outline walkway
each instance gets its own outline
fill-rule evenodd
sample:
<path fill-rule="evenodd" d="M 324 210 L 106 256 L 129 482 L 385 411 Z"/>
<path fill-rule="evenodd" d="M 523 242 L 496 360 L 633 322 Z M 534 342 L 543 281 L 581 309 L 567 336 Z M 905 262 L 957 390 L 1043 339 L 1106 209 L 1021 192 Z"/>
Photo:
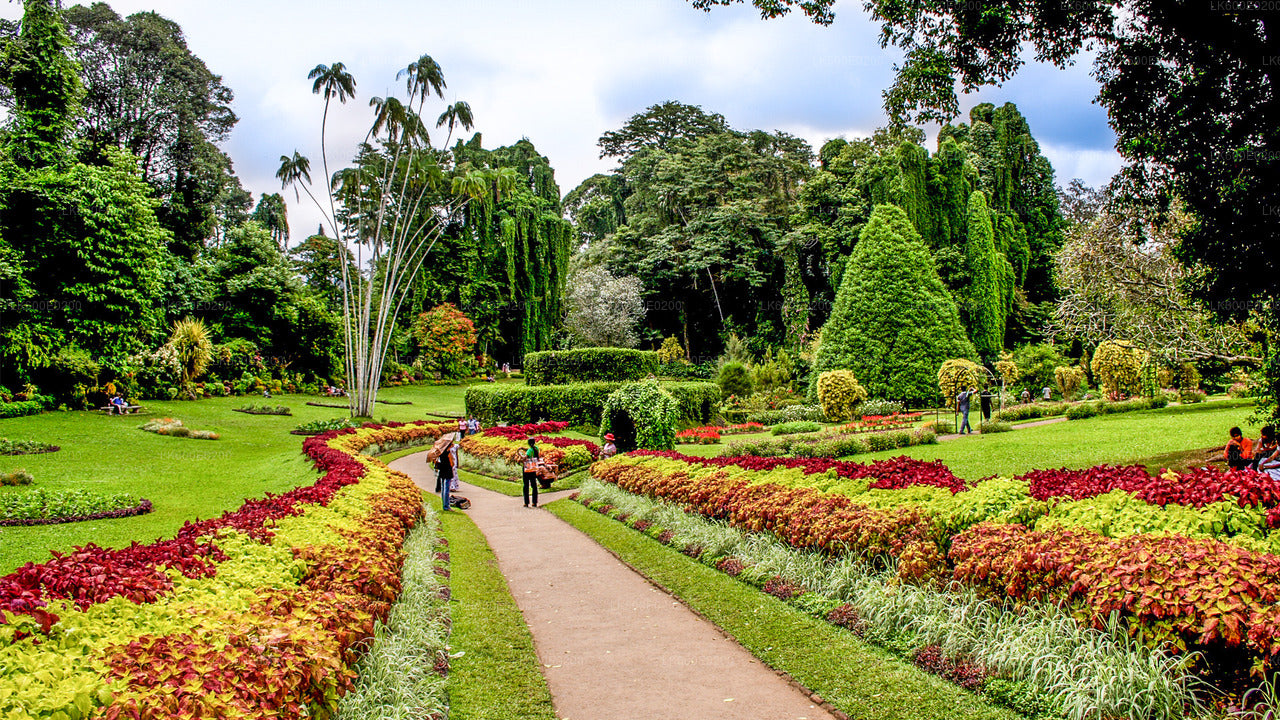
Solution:
<path fill-rule="evenodd" d="M 1069 419 L 1065 417 L 1055 417 L 1051 418 L 1032 421 L 1019 422 L 1011 425 L 1012 429 L 1016 430 L 1039 426 L 1061 423 L 1065 422 Z M 940 442 L 953 440 L 962 436 L 956 432 L 951 434 L 941 435 L 936 438 Z"/>
<path fill-rule="evenodd" d="M 833 720 L 831 715 L 711 624 L 650 583 L 582 533 L 545 511 L 523 508 L 522 501 L 464 483 L 460 493 L 474 502 L 467 513 L 486 536 L 531 631 L 558 716 L 566 720 L 661 719 Z M 429 493 L 435 485 L 420 457 L 412 455 L 393 461 L 390 466 L 408 475 Z M 543 495 L 544 504 L 567 493 Z"/>

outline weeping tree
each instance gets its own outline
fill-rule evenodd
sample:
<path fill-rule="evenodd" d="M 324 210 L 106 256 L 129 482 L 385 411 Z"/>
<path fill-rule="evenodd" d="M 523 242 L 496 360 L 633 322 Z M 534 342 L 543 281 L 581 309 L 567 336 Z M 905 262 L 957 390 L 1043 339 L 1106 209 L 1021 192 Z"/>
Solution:
<path fill-rule="evenodd" d="M 422 114 L 431 98 L 442 99 L 446 85 L 440 64 L 425 54 L 399 72 L 396 79 L 405 81 L 405 97 L 372 97 L 373 121 L 358 147 L 353 165 L 331 173 L 327 151 L 327 120 L 333 98 L 344 104 L 355 95 L 356 82 L 342 63 L 316 66 L 308 76 L 313 82 L 313 92 L 324 98 L 321 134 L 321 152 L 325 183 L 318 191 L 313 188 L 309 159 L 297 153 L 282 157 L 278 175 L 283 187 L 294 187 L 296 198 L 303 192 L 320 212 L 337 241 L 355 255 L 355 264 L 341 263 L 345 372 L 351 412 L 355 416 L 370 416 L 378 391 L 383 365 L 399 315 L 414 279 L 447 226 L 458 219 L 467 202 L 507 192 L 515 185 L 515 172 L 454 165 L 449 153 L 433 148 Z M 436 127 L 460 125 L 468 129 L 473 125 L 469 108 L 463 102 L 442 113 Z"/>

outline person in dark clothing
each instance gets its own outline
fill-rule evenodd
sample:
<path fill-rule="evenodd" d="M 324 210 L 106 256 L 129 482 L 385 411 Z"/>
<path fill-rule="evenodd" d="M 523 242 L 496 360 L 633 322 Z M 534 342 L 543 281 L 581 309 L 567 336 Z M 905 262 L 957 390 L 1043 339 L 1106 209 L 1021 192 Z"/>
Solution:
<path fill-rule="evenodd" d="M 523 486 L 522 493 L 525 507 L 530 507 L 530 490 L 532 494 L 532 507 L 538 508 L 538 491 L 537 470 L 540 460 L 540 454 L 535 441 L 532 437 L 528 439 L 528 448 L 525 453 L 525 457 L 523 465 Z"/>
<path fill-rule="evenodd" d="M 451 486 L 454 481 L 456 471 L 454 465 L 453 442 L 450 442 L 436 460 L 437 482 L 442 502 L 442 511 L 450 511 L 450 500 Z"/>
<path fill-rule="evenodd" d="M 957 397 L 957 402 L 959 411 L 962 415 L 962 423 L 959 429 L 959 434 L 973 433 L 969 422 L 970 400 L 976 393 L 976 388 L 971 387 L 967 390 L 961 392 Z"/>
<path fill-rule="evenodd" d="M 993 400 L 994 396 L 990 389 L 985 389 L 980 396 L 980 405 L 983 422 L 989 422 L 991 418 Z"/>

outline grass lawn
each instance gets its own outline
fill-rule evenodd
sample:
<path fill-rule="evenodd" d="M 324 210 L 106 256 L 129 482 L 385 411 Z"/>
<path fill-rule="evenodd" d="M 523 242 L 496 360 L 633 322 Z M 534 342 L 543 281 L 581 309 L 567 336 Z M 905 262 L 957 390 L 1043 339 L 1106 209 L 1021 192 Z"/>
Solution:
<path fill-rule="evenodd" d="M 600 544 L 725 631 L 766 664 L 789 675 L 855 720 L 1013 720 L 1020 715 L 991 705 L 980 698 L 858 639 L 851 633 L 810 616 L 773 597 L 687 557 L 630 528 L 566 499 L 549 504 L 549 510 L 595 539 Z"/>
<path fill-rule="evenodd" d="M 1102 463 L 1122 464 L 1144 462 L 1154 469 L 1157 464 L 1180 465 L 1187 453 L 1216 445 L 1225 446 L 1229 427 L 1238 426 L 1255 438 L 1259 427 L 1247 425 L 1246 419 L 1252 412 L 1251 401 L 1219 401 L 1098 417 L 1016 429 L 1010 432 L 987 435 L 968 435 L 935 445 L 918 446 L 855 456 L 853 460 L 867 462 L 904 455 L 927 460 L 941 459 L 961 478 L 976 480 L 992 475 L 1010 476 L 1040 468 L 1080 468 Z"/>
<path fill-rule="evenodd" d="M 259 397 L 217 398 L 199 401 L 146 401 L 147 416 L 112 417 L 96 412 L 57 412 L 0 420 L 0 436 L 16 440 L 38 440 L 63 447 L 58 453 L 0 458 L 0 470 L 27 469 L 36 477 L 32 486 L 0 488 L 0 493 L 19 493 L 34 488 L 50 489 L 91 488 L 110 493 L 129 493 L 152 500 L 154 512 L 136 517 L 42 526 L 0 528 L 0 574 L 6 574 L 24 563 L 48 560 L 50 550 L 66 551 L 91 542 L 110 548 L 173 536 L 187 520 L 205 519 L 239 507 L 246 498 L 281 492 L 314 481 L 315 473 L 300 451 L 304 437 L 289 434 L 290 429 L 303 422 L 342 416 L 344 410 L 306 406 L 306 401 L 333 402 L 316 396 L 284 395 L 269 400 Z M 452 386 L 389 387 L 379 398 L 413 401 L 413 405 L 378 405 L 377 418 L 400 421 L 428 419 L 422 411 L 462 413 L 465 388 Z M 179 417 L 187 427 L 217 431 L 222 437 L 215 441 L 165 437 L 136 429 L 146 418 Z M 294 416 L 249 415 L 232 411 L 249 403 L 290 406 Z"/>

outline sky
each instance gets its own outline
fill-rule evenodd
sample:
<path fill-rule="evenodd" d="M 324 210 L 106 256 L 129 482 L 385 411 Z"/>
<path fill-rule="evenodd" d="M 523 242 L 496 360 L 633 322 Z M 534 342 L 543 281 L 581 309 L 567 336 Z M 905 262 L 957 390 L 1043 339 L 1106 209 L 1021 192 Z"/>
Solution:
<path fill-rule="evenodd" d="M 652 105 L 671 99 L 722 114 L 736 130 L 782 130 L 807 139 L 817 150 L 828 138 L 866 136 L 885 122 L 880 93 L 890 85 L 900 52 L 878 46 L 879 27 L 861 10 L 861 1 L 837 1 L 833 26 L 816 26 L 799 14 L 765 22 L 748 3 L 704 13 L 683 0 L 221 0 L 116 0 L 108 3 L 121 15 L 152 9 L 182 26 L 190 49 L 236 94 L 233 108 L 240 120 L 224 147 L 245 187 L 255 195 L 282 191 L 275 176 L 280 156 L 298 150 L 319 168 L 322 103 L 305 76 L 316 64 L 343 61 L 358 82 L 356 100 L 331 112 L 328 143 L 331 169 L 348 161 L 370 122 L 369 97 L 404 93 L 395 73 L 425 52 L 442 66 L 447 84 L 444 100 L 423 112 L 431 122 L 447 102 L 469 102 L 485 147 L 493 148 L 527 138 L 550 160 L 563 194 L 594 173 L 611 171 L 614 161 L 599 159 L 598 136 Z M 961 98 L 964 110 L 980 102 L 1017 103 L 1062 185 L 1077 177 L 1094 186 L 1105 183 L 1121 166 L 1104 110 L 1093 102 L 1098 86 L 1090 75 L 1091 61 L 1087 58 L 1064 70 L 1030 63 L 1010 83 Z M 321 215 L 286 192 L 293 241 L 314 233 Z M 15 19 L 21 14 L 20 2 L 0 5 L 0 16 Z M 431 137 L 439 145 L 447 132 L 440 128 Z"/>

